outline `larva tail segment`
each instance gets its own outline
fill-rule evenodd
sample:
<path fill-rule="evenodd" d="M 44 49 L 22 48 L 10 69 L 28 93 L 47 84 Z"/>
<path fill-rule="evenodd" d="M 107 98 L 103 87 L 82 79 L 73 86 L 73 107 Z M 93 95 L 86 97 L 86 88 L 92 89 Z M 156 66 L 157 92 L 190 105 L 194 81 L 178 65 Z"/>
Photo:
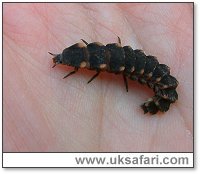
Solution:
<path fill-rule="evenodd" d="M 124 48 L 125 52 L 125 61 L 126 59 L 130 59 L 133 61 L 127 61 L 126 65 L 127 71 L 125 68 L 125 72 L 130 79 L 134 80 L 138 80 L 139 83 L 144 84 L 145 84 L 154 90 L 155 94 L 155 96 L 149 99 L 143 104 L 141 106 L 145 113 L 149 112 L 151 114 L 156 114 L 158 111 L 165 112 L 169 109 L 171 103 L 174 103 L 177 99 L 178 101 L 178 95 L 176 91 L 176 87 L 178 86 L 178 82 L 175 77 L 171 76 L 170 73 L 170 69 L 167 65 L 163 64 L 159 64 L 159 63 L 156 57 L 152 56 L 146 56 L 144 52 L 140 50 L 134 50 L 130 47 L 125 46 Z M 133 70 L 134 68 L 134 71 L 130 71 Z"/>
<path fill-rule="evenodd" d="M 158 111 L 165 112 L 169 110 L 170 105 L 172 102 L 168 100 L 161 98 L 163 97 L 157 96 L 155 96 L 149 99 L 143 104 L 141 106 L 144 111 L 145 115 L 148 112 L 153 115 L 154 113 L 155 115 Z"/>
<path fill-rule="evenodd" d="M 156 114 L 158 112 L 158 108 L 155 103 L 153 99 L 154 98 L 149 98 L 151 99 L 148 99 L 145 103 L 141 105 L 142 110 L 143 108 L 144 114 L 145 114 L 149 112 L 151 114 Z"/>

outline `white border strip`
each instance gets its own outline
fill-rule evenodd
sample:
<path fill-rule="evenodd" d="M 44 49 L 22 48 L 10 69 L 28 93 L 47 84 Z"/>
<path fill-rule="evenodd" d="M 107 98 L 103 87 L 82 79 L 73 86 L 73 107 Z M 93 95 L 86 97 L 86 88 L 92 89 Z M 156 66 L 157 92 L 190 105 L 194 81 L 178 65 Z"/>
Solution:
<path fill-rule="evenodd" d="M 3 153 L 3 167 L 193 167 L 193 153 Z M 79 161 L 79 165 L 78 162 L 76 162 Z"/>

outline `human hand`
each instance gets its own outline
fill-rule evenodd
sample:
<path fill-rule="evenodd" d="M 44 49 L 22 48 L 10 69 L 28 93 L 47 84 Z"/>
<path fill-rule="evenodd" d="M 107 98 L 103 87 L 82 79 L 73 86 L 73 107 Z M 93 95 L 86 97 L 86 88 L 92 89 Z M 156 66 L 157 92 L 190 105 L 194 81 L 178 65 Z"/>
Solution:
<path fill-rule="evenodd" d="M 31 152 L 37 151 L 44 152 L 52 151 L 57 152 L 145 152 L 191 152 L 193 148 L 193 88 L 193 56 L 192 5 L 185 3 L 138 3 L 109 4 L 101 3 L 64 4 L 46 3 L 19 3 L 15 4 L 3 3 L 3 10 L 3 97 L 3 118 L 3 124 L 4 151 Z M 116 42 L 119 35 L 123 45 L 129 45 L 134 49 L 143 49 L 145 53 L 156 56 L 160 62 L 168 65 L 171 69 L 171 74 L 177 78 L 179 85 L 177 89 L 179 100 L 170 107 L 169 111 L 163 114 L 149 115 L 144 115 L 140 105 L 154 94 L 151 90 L 129 79 L 129 92 L 127 93 L 121 76 L 107 73 L 103 73 L 88 85 L 87 82 L 95 72 L 86 70 L 79 70 L 75 75 L 62 79 L 72 68 L 65 66 L 59 65 L 52 69 L 53 64 L 47 52 L 60 53 L 65 48 L 84 39 L 88 42 L 98 41 L 104 44 Z"/>

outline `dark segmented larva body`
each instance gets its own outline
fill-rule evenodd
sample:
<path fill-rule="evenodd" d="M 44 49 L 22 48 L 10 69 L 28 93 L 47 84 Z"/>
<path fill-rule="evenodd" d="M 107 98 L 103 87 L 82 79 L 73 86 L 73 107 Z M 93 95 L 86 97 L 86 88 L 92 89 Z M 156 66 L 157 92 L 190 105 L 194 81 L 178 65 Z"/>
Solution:
<path fill-rule="evenodd" d="M 171 103 L 173 103 L 178 99 L 178 95 L 176 91 L 176 87 L 178 86 L 178 81 L 174 77 L 170 75 L 170 70 L 168 66 L 163 64 L 159 64 L 159 63 L 156 57 L 150 55 L 146 56 L 144 52 L 140 50 L 133 50 L 130 46 L 126 46 L 122 47 L 120 39 L 119 38 L 119 43 L 115 43 L 107 44 L 106 46 L 98 42 L 88 44 L 86 41 L 82 40 L 85 43 L 78 43 L 71 46 L 63 50 L 62 54 L 50 54 L 54 56 L 53 61 L 55 63 L 53 67 L 54 67 L 58 64 L 68 65 L 74 67 L 74 70 L 64 77 L 65 78 L 77 72 L 79 68 L 85 68 L 96 71 L 96 74 L 87 82 L 89 83 L 98 76 L 100 72 L 105 71 L 112 73 L 118 74 L 122 74 L 123 76 L 127 91 L 128 89 L 127 77 L 133 80 L 138 80 L 141 84 L 145 84 L 154 90 L 155 94 L 152 98 L 150 98 L 143 104 L 141 106 L 145 113 L 156 114 L 158 111 L 165 112 L 169 109 Z"/>

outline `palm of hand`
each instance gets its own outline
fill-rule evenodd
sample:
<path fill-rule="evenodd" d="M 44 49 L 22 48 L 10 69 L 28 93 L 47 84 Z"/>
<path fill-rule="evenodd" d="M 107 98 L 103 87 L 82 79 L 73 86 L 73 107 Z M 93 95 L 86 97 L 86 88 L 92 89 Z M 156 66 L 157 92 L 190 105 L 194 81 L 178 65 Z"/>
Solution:
<path fill-rule="evenodd" d="M 187 5 L 169 4 L 66 4 L 4 4 L 4 39 L 4 87 L 4 151 L 105 151 L 109 152 L 116 151 L 140 152 L 159 151 L 192 151 L 192 93 L 191 87 L 193 83 L 192 78 L 192 7 Z M 130 45 L 135 49 L 142 48 L 147 53 L 157 56 L 159 61 L 171 67 L 171 72 L 178 80 L 180 85 L 177 89 L 179 96 L 178 102 L 172 105 L 167 113 L 154 116 L 144 115 L 139 105 L 154 94 L 148 88 L 129 80 L 129 93 L 126 93 L 122 77 L 111 74 L 103 73 L 89 85 L 85 84 L 95 72 L 83 70 L 64 80 L 62 78 L 71 68 L 63 66 L 58 66 L 52 70 L 52 63 L 46 51 L 51 51 L 57 53 L 61 52 L 64 48 L 77 42 L 82 38 L 89 42 L 98 41 L 104 43 L 117 42 L 116 34 L 121 37 L 123 45 Z"/>

